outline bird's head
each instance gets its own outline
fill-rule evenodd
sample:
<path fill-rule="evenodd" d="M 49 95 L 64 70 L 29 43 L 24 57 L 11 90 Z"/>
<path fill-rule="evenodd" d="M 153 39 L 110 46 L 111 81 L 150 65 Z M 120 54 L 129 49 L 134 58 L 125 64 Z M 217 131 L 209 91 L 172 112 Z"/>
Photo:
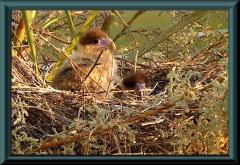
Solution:
<path fill-rule="evenodd" d="M 122 83 L 123 83 L 125 89 L 139 91 L 141 89 L 143 89 L 150 84 L 150 80 L 146 74 L 142 73 L 138 72 L 140 73 L 134 73 L 124 78 Z"/>
<path fill-rule="evenodd" d="M 85 51 L 82 53 L 89 53 L 96 52 L 96 54 L 99 54 L 101 51 L 106 50 L 115 50 L 116 48 L 115 44 L 108 36 L 105 32 L 97 28 L 94 28 L 87 30 L 81 37 L 79 41 L 80 49 L 80 51 Z"/>

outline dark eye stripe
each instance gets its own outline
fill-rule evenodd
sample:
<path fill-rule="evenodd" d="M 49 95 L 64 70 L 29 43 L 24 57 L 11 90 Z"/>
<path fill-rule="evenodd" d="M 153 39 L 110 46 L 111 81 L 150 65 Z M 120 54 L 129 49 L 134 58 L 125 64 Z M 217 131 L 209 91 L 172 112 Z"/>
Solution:
<path fill-rule="evenodd" d="M 96 44 L 100 41 L 97 39 L 92 39 L 92 41 L 90 41 L 94 44 Z"/>

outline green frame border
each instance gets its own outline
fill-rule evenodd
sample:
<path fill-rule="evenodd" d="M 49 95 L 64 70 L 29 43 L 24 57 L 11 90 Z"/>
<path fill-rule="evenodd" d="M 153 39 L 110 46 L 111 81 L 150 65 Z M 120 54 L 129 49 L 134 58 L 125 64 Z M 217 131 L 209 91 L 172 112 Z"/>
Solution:
<path fill-rule="evenodd" d="M 237 60 L 239 43 L 237 39 L 239 26 L 237 17 L 238 13 L 238 4 L 239 0 L 157 0 L 149 0 L 145 1 L 127 0 L 106 0 L 102 1 L 96 0 L 81 0 L 77 1 L 73 0 L 60 1 L 48 0 L 34 0 L 36 1 L 26 0 L 21 1 L 15 0 L 0 0 L 0 81 L 0 146 L 0 164 L 16 163 L 33 164 L 52 163 L 65 164 L 78 163 L 93 162 L 98 163 L 103 161 L 114 162 L 128 162 L 133 161 L 140 164 L 152 163 L 177 163 L 184 162 L 192 164 L 203 162 L 223 164 L 227 163 L 238 164 L 238 144 L 237 103 L 238 99 L 237 94 L 238 81 L 237 76 Z M 11 73 L 11 43 L 10 39 L 11 15 L 11 10 L 26 10 L 24 9 L 45 10 L 61 10 L 65 9 L 80 10 L 94 9 L 107 10 L 111 9 L 122 10 L 137 10 L 141 9 L 150 10 L 201 10 L 229 10 L 229 155 L 225 156 L 11 156 Z"/>

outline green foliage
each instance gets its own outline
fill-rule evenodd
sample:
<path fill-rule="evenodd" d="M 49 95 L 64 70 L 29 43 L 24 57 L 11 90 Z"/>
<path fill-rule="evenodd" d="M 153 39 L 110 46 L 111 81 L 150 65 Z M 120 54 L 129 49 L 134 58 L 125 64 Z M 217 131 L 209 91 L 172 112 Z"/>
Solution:
<path fill-rule="evenodd" d="M 227 145 L 228 137 L 228 83 L 227 78 L 228 80 L 227 67 L 228 62 L 226 59 L 221 61 L 221 66 L 222 70 L 217 76 L 222 77 L 226 80 L 220 83 L 216 80 L 212 80 L 213 88 L 212 86 L 211 91 L 205 92 L 200 92 L 197 90 L 193 90 L 189 81 L 192 76 L 197 76 L 199 73 L 190 70 L 187 72 L 183 72 L 186 66 L 181 64 L 176 68 L 171 71 L 168 75 L 170 82 L 168 86 L 169 95 L 172 96 L 171 99 L 174 99 L 187 93 L 183 101 L 178 104 L 185 112 L 189 112 L 190 108 L 189 103 L 193 102 L 200 98 L 201 101 L 197 110 L 200 115 L 197 121 L 197 125 L 193 122 L 184 119 L 175 121 L 177 126 L 182 130 L 184 130 L 184 134 L 180 132 L 176 133 L 175 137 L 179 137 L 179 140 L 174 145 L 178 147 L 180 154 L 194 154 L 194 153 L 211 155 L 212 154 L 227 154 L 227 153 L 223 145 Z M 196 146 L 193 145 L 193 140 L 199 148 L 196 151 Z"/>

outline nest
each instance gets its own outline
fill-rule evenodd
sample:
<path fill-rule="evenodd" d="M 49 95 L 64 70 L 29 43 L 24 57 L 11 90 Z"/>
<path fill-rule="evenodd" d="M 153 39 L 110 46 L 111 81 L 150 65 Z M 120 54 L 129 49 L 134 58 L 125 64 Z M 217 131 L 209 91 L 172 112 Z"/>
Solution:
<path fill-rule="evenodd" d="M 137 96 L 131 91 L 111 91 L 115 94 L 120 93 L 125 95 L 126 99 L 122 100 L 116 97 L 102 101 L 95 100 L 91 94 L 87 95 L 80 91 L 75 92 L 55 90 L 44 81 L 44 72 L 40 71 L 39 77 L 35 72 L 32 61 L 26 61 L 16 55 L 12 59 L 12 118 L 12 154 L 35 154 L 78 155 L 138 155 L 146 154 L 155 155 L 164 154 L 171 155 L 180 153 L 173 145 L 180 138 L 175 136 L 177 131 L 187 136 L 177 125 L 183 121 L 188 121 L 195 124 L 201 114 L 197 109 L 199 106 L 199 99 L 188 103 L 189 111 L 186 111 L 176 102 L 182 100 L 182 96 L 174 101 L 170 99 L 166 88 L 169 82 L 167 76 L 174 66 L 180 65 L 177 63 L 164 62 L 160 65 L 144 64 L 137 64 L 137 70 L 143 72 L 149 76 L 151 80 L 151 84 L 149 88 L 142 92 L 142 96 Z M 121 58 L 117 58 L 120 65 L 119 74 L 124 77 L 130 73 L 136 66 L 130 61 Z M 204 82 L 215 77 L 211 74 L 207 79 L 191 78 L 191 82 L 193 85 L 196 80 Z M 198 67 L 198 71 L 204 72 L 207 69 L 203 67 Z M 191 145 L 198 147 L 193 140 Z M 200 154 L 197 148 L 195 154 Z"/>

